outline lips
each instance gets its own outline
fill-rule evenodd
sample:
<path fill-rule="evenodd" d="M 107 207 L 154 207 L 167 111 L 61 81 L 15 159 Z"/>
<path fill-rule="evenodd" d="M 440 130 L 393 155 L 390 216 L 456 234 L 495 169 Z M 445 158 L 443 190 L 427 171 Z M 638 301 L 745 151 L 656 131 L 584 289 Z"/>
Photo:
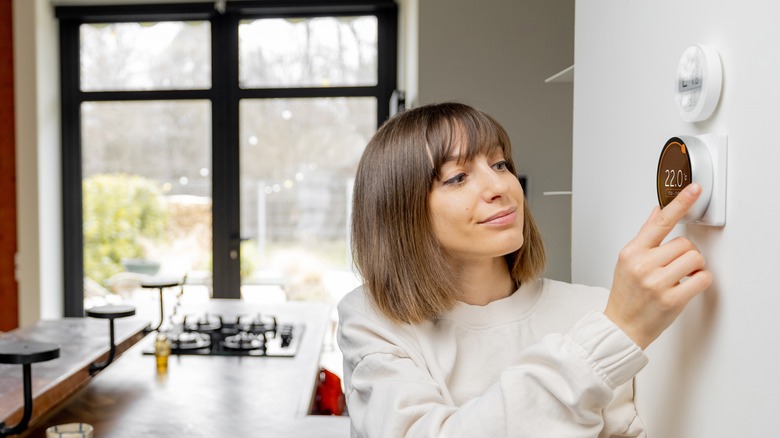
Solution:
<path fill-rule="evenodd" d="M 516 208 L 511 208 L 509 209 L 503 210 L 478 223 L 481 224 L 498 225 L 502 225 L 510 223 L 514 221 L 516 217 Z"/>

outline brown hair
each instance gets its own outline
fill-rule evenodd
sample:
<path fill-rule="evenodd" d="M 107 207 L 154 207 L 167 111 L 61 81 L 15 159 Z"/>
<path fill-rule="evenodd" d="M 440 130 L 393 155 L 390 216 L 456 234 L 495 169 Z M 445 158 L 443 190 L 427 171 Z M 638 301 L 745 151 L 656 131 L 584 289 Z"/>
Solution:
<path fill-rule="evenodd" d="M 509 137 L 501 125 L 486 113 L 467 105 L 458 103 L 442 103 L 423 106 L 400 113 L 386 121 L 369 142 L 360 160 L 354 185 L 352 223 L 352 250 L 355 263 L 373 303 L 382 314 L 397 322 L 416 323 L 434 319 L 453 307 L 461 294 L 453 271 L 434 234 L 429 213 L 428 196 L 446 159 L 464 140 L 466 144 L 465 161 L 498 145 L 502 149 L 509 171 L 515 172 Z M 524 202 L 524 242 L 520 249 L 505 256 L 513 278 L 518 283 L 528 281 L 541 274 L 545 265 L 545 253 L 540 234 L 526 202 Z"/>

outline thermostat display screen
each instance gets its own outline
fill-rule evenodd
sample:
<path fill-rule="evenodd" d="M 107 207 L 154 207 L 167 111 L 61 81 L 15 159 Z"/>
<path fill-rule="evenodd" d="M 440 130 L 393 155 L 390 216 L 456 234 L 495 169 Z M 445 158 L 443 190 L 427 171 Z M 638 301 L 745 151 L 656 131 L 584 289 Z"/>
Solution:
<path fill-rule="evenodd" d="M 690 156 L 684 142 L 676 136 L 667 141 L 662 151 L 658 166 L 657 181 L 657 192 L 660 205 L 664 207 L 670 203 L 685 187 L 691 183 L 691 178 L 692 170 Z"/>

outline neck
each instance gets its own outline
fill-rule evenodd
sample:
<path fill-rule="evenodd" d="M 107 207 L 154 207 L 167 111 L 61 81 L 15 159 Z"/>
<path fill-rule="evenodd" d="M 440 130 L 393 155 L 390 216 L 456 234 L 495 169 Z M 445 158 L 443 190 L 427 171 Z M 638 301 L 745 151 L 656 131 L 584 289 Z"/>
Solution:
<path fill-rule="evenodd" d="M 462 286 L 462 292 L 461 301 L 474 305 L 486 305 L 494 301 L 510 296 L 517 288 L 515 282 L 511 276 L 508 265 L 503 257 L 499 257 L 480 263 L 469 263 L 457 268 L 459 282 Z"/>

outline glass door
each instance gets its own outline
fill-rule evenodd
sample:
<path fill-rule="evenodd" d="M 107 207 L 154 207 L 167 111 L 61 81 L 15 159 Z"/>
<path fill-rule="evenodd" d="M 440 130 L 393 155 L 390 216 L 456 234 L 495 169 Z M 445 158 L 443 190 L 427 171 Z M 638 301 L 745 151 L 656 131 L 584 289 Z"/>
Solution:
<path fill-rule="evenodd" d="M 378 79 L 378 25 L 376 16 L 322 17 L 243 20 L 239 26 L 239 80 L 241 90 L 276 90 L 291 97 L 245 98 L 240 100 L 239 117 L 241 276 L 241 294 L 245 300 L 317 300 L 333 302 L 358 282 L 351 269 L 348 230 L 352 182 L 361 153 L 377 126 L 377 98 L 373 96 L 315 97 L 318 90 L 334 87 L 376 87 Z M 310 97 L 292 97 L 308 93 Z"/>

